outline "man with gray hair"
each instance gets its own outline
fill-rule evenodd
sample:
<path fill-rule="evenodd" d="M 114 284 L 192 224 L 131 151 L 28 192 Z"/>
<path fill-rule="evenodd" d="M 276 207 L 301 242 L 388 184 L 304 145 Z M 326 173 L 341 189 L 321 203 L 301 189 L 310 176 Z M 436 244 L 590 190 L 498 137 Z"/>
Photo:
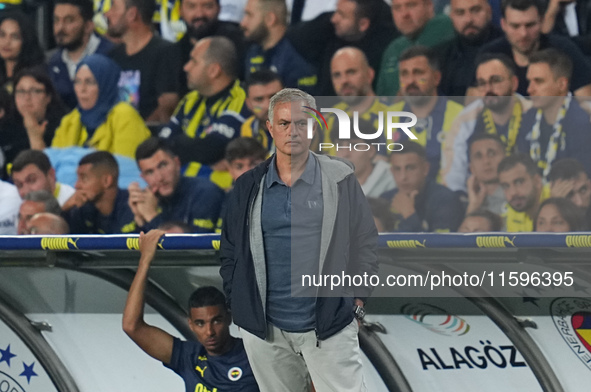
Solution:
<path fill-rule="evenodd" d="M 341 159 L 313 153 L 309 149 L 312 140 L 307 128 L 316 131 L 309 112 L 316 107 L 313 97 L 297 89 L 283 89 L 271 99 L 267 126 L 276 144 L 276 152 L 272 157 L 239 177 L 227 201 L 227 213 L 222 231 L 220 253 L 222 266 L 220 270 L 228 303 L 232 310 L 234 322 L 241 328 L 245 348 L 261 391 L 308 391 L 312 380 L 316 391 L 365 391 L 357 334 L 366 299 L 371 293 L 371 287 L 347 287 L 331 289 L 312 285 L 309 278 L 333 275 L 374 275 L 377 271 L 377 232 L 368 203 L 356 178 L 352 165 Z"/>
<path fill-rule="evenodd" d="M 168 125 L 160 131 L 159 136 L 168 140 L 172 148 L 184 165 L 190 163 L 183 174 L 187 176 L 207 177 L 214 171 L 226 168 L 222 164 L 227 143 L 240 134 L 241 125 L 251 114 L 246 104 L 246 94 L 237 78 L 237 59 L 235 46 L 228 38 L 216 36 L 201 39 L 195 45 L 190 55 L 190 59 L 184 66 L 190 91 L 179 103 Z M 215 180 L 215 175 L 210 180 Z"/>
<path fill-rule="evenodd" d="M 58 215 L 61 215 L 62 210 L 56 198 L 52 194 L 45 190 L 40 190 L 36 191 L 32 191 L 25 195 L 19 209 L 18 216 L 17 235 L 30 234 L 27 227 L 29 222 L 34 215 L 42 212 L 46 212 Z"/>
<path fill-rule="evenodd" d="M 32 235 L 62 235 L 69 234 L 69 226 L 63 217 L 52 213 L 42 212 L 34 215 L 27 224 L 27 232 Z"/>

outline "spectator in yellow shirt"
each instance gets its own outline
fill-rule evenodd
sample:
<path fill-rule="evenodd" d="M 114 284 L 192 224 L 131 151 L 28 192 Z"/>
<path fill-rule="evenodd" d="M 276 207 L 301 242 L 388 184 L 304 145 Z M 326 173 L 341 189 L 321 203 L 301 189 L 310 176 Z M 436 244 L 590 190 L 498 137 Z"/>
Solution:
<path fill-rule="evenodd" d="M 128 103 L 119 101 L 119 95 L 118 82 L 120 74 L 120 69 L 113 61 L 103 55 L 93 54 L 80 62 L 75 76 L 74 87 L 78 102 L 77 107 L 63 118 L 56 132 L 51 146 L 59 148 L 78 146 L 83 146 L 105 151 L 134 159 L 137 146 L 149 137 L 150 133 L 143 120 L 135 109 Z"/>

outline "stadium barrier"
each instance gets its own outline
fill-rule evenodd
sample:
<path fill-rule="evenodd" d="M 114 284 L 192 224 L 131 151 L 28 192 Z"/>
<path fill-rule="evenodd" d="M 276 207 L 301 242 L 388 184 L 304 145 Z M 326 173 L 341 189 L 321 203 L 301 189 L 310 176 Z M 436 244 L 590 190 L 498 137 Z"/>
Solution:
<path fill-rule="evenodd" d="M 507 295 L 500 296 L 483 287 L 453 286 L 436 295 L 391 295 L 388 288 L 378 288 L 367 306 L 368 315 L 360 334 L 361 345 L 380 379 L 367 380 L 373 391 L 448 391 L 460 389 L 487 391 L 573 391 L 585 389 L 591 381 L 591 276 L 588 266 L 591 254 L 591 233 L 542 234 L 481 233 L 477 234 L 380 234 L 379 252 L 382 269 L 420 274 L 448 272 L 488 268 L 495 263 L 502 269 L 536 272 L 523 267 L 529 265 L 541 270 L 574 271 L 575 294 L 529 280 L 507 289 Z M 137 266 L 138 237 L 134 235 L 81 236 L 28 236 L 0 237 L 0 274 L 51 267 L 93 275 L 127 289 L 134 274 L 128 269 Z M 181 235 L 168 235 L 161 240 L 154 265 L 158 268 L 152 279 L 154 293 L 150 294 L 149 303 L 187 337 L 188 333 L 182 326 L 186 292 L 178 290 L 180 276 L 202 276 L 217 284 L 219 235 Z M 11 296 L 0 295 L 7 306 L 18 309 L 20 303 Z M 0 319 L 5 320 L 4 312 L 0 312 Z M 4 293 L 5 287 L 0 286 L 0 293 Z"/>

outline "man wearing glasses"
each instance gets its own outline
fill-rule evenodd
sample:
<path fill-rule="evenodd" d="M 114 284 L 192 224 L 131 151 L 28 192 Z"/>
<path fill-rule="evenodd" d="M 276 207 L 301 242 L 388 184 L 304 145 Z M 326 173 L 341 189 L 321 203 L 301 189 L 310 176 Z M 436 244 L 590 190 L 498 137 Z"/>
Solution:
<path fill-rule="evenodd" d="M 517 92 L 523 95 L 527 95 L 528 82 L 526 75 L 531 55 L 538 51 L 550 48 L 560 49 L 571 59 L 574 65 L 571 86 L 574 96 L 591 96 L 591 64 L 582 52 L 572 40 L 568 38 L 550 34 L 551 35 L 542 34 L 542 22 L 544 15 L 546 2 L 539 0 L 504 0 L 502 4 L 502 13 L 501 26 L 505 35 L 483 46 L 480 53 L 502 53 L 510 56 L 516 65 L 516 72 L 519 82 Z"/>
<path fill-rule="evenodd" d="M 523 113 L 532 105 L 516 93 L 518 86 L 518 81 L 515 71 L 515 65 L 509 57 L 503 54 L 485 54 L 476 59 L 476 77 L 475 90 L 480 99 L 467 106 L 456 119 L 447 137 L 442 160 L 443 164 L 442 175 L 443 183 L 452 190 L 467 192 L 466 185 L 469 173 L 468 148 L 471 136 L 482 132 L 499 136 L 505 146 L 506 153 L 512 152 L 515 148 Z"/>

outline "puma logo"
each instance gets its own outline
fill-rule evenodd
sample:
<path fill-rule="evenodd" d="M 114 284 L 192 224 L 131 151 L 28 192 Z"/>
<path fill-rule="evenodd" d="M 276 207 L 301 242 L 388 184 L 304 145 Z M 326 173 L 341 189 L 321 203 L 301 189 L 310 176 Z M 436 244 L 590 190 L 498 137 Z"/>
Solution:
<path fill-rule="evenodd" d="M 77 247 L 77 241 L 80 239 L 78 238 L 75 240 L 71 239 L 73 238 L 68 238 L 68 244 L 71 244 L 75 249 L 79 249 Z"/>
<path fill-rule="evenodd" d="M 505 242 L 510 244 L 511 246 L 515 247 L 514 241 L 516 237 L 517 236 L 513 236 L 513 238 L 512 239 L 508 239 L 510 238 L 506 236 L 504 239 Z"/>
<path fill-rule="evenodd" d="M 200 373 L 202 378 L 204 377 L 204 372 L 207 368 L 207 366 L 205 366 L 202 370 L 200 366 L 196 366 L 196 368 L 195 369 Z"/>

